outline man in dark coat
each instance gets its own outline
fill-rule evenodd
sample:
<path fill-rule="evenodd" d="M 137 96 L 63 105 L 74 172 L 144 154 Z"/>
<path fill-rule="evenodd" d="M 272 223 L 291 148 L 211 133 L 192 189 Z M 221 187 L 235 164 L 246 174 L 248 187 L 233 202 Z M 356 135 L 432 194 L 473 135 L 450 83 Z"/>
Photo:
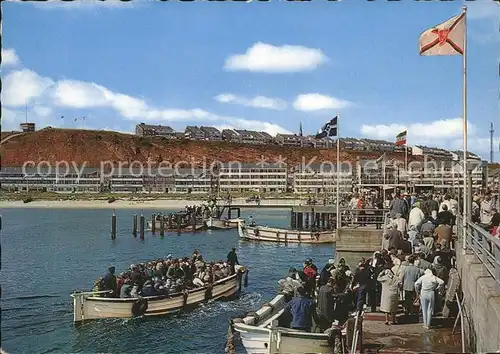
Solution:
<path fill-rule="evenodd" d="M 105 290 L 112 290 L 112 292 L 108 294 L 104 295 L 107 297 L 115 297 L 116 293 L 117 283 L 117 279 L 115 275 L 115 267 L 111 265 L 108 269 L 108 271 L 104 277 L 104 286 Z"/>
<path fill-rule="evenodd" d="M 334 281 L 332 278 L 329 278 L 326 284 L 321 286 L 318 292 L 317 304 L 318 324 L 319 329 L 323 332 L 330 327 L 334 319 L 334 312 L 335 304 L 333 295 L 334 291 L 333 287 Z"/>
<path fill-rule="evenodd" d="M 227 258 L 227 262 L 230 266 L 232 274 L 236 273 L 235 272 L 235 265 L 239 265 L 239 263 L 235 248 L 231 248 L 233 249 L 228 253 Z"/>

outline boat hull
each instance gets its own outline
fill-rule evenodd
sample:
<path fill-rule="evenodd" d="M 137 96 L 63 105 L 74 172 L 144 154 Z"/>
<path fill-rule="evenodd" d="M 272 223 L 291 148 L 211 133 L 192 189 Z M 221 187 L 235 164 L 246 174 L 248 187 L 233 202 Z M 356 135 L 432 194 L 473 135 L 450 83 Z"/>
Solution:
<path fill-rule="evenodd" d="M 143 315 L 146 316 L 152 316 L 165 315 L 178 312 L 206 301 L 233 297 L 242 289 L 242 282 L 247 270 L 240 270 L 235 274 L 222 280 L 215 282 L 211 288 L 205 287 L 197 288 L 185 293 L 172 294 L 171 296 L 164 296 L 144 297 L 148 304 L 147 309 Z M 84 293 L 74 292 L 72 295 L 74 310 L 74 322 L 80 322 L 93 319 L 112 318 L 129 318 L 134 317 L 132 313 L 132 306 L 140 299 L 136 298 L 116 298 L 96 297 L 91 293 Z"/>
<path fill-rule="evenodd" d="M 179 229 L 175 228 L 168 228 L 168 227 L 167 223 L 164 223 L 164 230 L 168 232 L 175 232 L 179 231 L 184 232 L 190 232 L 197 231 L 201 230 L 205 228 L 205 224 L 196 224 L 194 228 L 192 225 L 190 225 L 186 226 Z M 160 221 L 156 220 L 158 221 L 155 221 L 155 228 L 157 232 L 159 232 L 161 225 Z M 150 231 L 152 228 L 152 222 L 148 220 L 147 225 L 147 227 Z"/>
<path fill-rule="evenodd" d="M 328 335 L 321 333 L 313 333 L 298 331 L 282 327 L 272 328 L 265 324 L 279 317 L 286 303 L 284 299 L 284 295 L 278 295 L 270 302 L 270 306 L 265 305 L 260 309 L 256 313 L 259 319 L 255 324 L 255 318 L 251 316 L 246 317 L 240 321 L 233 322 L 233 329 L 238 333 L 246 353 L 251 354 L 264 354 L 287 353 L 293 354 L 312 353 L 333 353 L 333 349 L 329 341 Z"/>
<path fill-rule="evenodd" d="M 238 228 L 240 238 L 247 240 L 272 242 L 293 243 L 318 244 L 328 244 L 335 243 L 336 237 L 336 231 L 317 232 L 293 230 L 258 226 L 247 226 L 243 223 L 239 223 Z"/>
<path fill-rule="evenodd" d="M 240 219 L 222 220 L 223 219 L 213 218 L 208 218 L 206 221 L 207 228 L 210 229 L 227 230 L 231 229 L 235 229 L 237 228 L 240 221 Z"/>

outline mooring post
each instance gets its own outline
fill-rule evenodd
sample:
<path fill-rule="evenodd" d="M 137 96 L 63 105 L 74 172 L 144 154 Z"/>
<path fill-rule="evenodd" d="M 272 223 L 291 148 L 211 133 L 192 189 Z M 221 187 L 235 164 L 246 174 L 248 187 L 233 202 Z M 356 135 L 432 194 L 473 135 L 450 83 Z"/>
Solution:
<path fill-rule="evenodd" d="M 165 228 L 165 224 L 163 215 L 161 215 L 160 218 L 160 237 L 163 237 L 164 236 Z"/>
<path fill-rule="evenodd" d="M 145 224 L 145 218 L 142 211 L 141 210 L 140 221 L 140 231 L 139 229 L 140 235 L 140 239 L 143 240 L 144 240 Z"/>
<path fill-rule="evenodd" d="M 181 227 L 180 222 L 180 215 L 178 214 L 175 215 L 175 220 L 177 232 L 180 232 Z"/>
<path fill-rule="evenodd" d="M 111 228 L 111 239 L 116 239 L 116 214 L 114 209 L 113 208 L 112 220 L 111 218 L 112 223 Z"/>
<path fill-rule="evenodd" d="M 136 237 L 137 235 L 137 214 L 134 214 L 133 217 L 133 236 Z"/>
<path fill-rule="evenodd" d="M 193 212 L 192 216 L 192 220 L 191 220 L 193 231 L 194 233 L 196 230 L 196 216 Z"/>
<path fill-rule="evenodd" d="M 153 213 L 151 218 L 152 220 L 151 230 L 154 235 L 156 232 L 156 215 Z"/>
<path fill-rule="evenodd" d="M 168 229 L 170 229 L 170 231 L 173 227 L 173 225 L 172 214 L 169 214 L 168 217 Z"/>

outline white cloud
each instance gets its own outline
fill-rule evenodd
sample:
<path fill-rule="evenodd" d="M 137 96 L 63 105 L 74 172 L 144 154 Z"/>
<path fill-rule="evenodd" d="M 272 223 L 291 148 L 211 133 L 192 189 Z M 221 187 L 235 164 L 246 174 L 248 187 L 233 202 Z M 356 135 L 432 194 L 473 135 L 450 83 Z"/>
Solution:
<path fill-rule="evenodd" d="M 453 118 L 434 121 L 426 123 L 413 123 L 406 126 L 402 124 L 389 124 L 369 125 L 363 124 L 361 127 L 361 134 L 363 135 L 380 139 L 394 139 L 396 135 L 405 129 L 408 130 L 409 139 L 417 139 L 421 141 L 446 140 L 457 137 L 462 136 L 462 118 Z M 468 135 L 475 135 L 476 127 L 468 121 Z"/>
<path fill-rule="evenodd" d="M 98 84 L 71 80 L 62 80 L 55 85 L 51 93 L 52 99 L 56 105 L 78 108 L 86 108 L 101 107 L 109 105 L 110 103 L 106 96 L 108 90 L 101 86 L 97 85 Z"/>
<path fill-rule="evenodd" d="M 258 131 L 263 131 L 268 133 L 274 136 L 279 133 L 284 134 L 291 134 L 291 132 L 287 130 L 276 124 L 262 121 L 254 120 L 249 120 L 238 118 L 225 117 L 220 117 L 227 122 L 218 126 L 218 129 L 240 129 Z"/>
<path fill-rule="evenodd" d="M 310 93 L 306 94 L 301 94 L 297 96 L 292 106 L 297 110 L 307 112 L 322 110 L 333 109 L 343 109 L 352 106 L 353 104 L 352 102 L 330 96 L 323 95 L 318 93 Z"/>
<path fill-rule="evenodd" d="M 370 138 L 381 139 L 391 141 L 395 141 L 396 135 L 406 129 L 408 132 L 408 145 L 421 145 L 432 146 L 454 150 L 461 150 L 463 146 L 462 131 L 462 118 L 453 118 L 433 121 L 426 123 L 413 123 L 408 125 L 398 124 L 394 124 L 362 125 L 360 131 L 363 136 Z M 484 158 L 489 158 L 490 140 L 486 137 L 479 136 L 479 131 L 474 124 L 468 122 L 468 150 L 479 154 Z M 500 138 L 494 138 L 494 149 L 498 150 L 500 142 Z M 500 156 L 500 153 L 495 154 Z"/>
<path fill-rule="evenodd" d="M 56 107 L 60 113 L 61 107 L 73 110 L 86 109 L 106 108 L 115 110 L 121 117 L 129 121 L 171 122 L 178 121 L 184 122 L 191 121 L 199 124 L 216 123 L 227 125 L 235 128 L 264 131 L 274 134 L 287 131 L 279 125 L 256 120 L 248 120 L 236 117 L 223 117 L 200 108 L 185 109 L 156 107 L 148 104 L 144 99 L 116 92 L 96 83 L 72 80 L 62 80 L 55 82 L 49 78 L 43 77 L 28 69 L 10 72 L 3 81 L 4 87 L 2 93 L 3 103 L 9 107 L 21 107 L 18 111 L 4 111 L 13 129 L 18 129 L 17 125 L 21 120 L 16 123 L 16 116 L 24 116 L 24 103 L 30 103 L 29 120 L 35 121 L 39 128 L 45 125 L 58 126 L 70 123 L 73 128 L 91 128 L 92 123 L 68 120 L 57 119 L 62 115 L 72 117 L 75 113 L 71 112 L 54 115 Z M 244 103 L 269 107 L 277 102 L 257 97 Z"/>
<path fill-rule="evenodd" d="M 44 92 L 55 83 L 51 79 L 39 76 L 38 74 L 28 69 L 23 69 L 10 72 L 2 81 L 3 85 L 2 94 L 2 102 L 7 106 L 21 106 L 31 102 L 34 99 L 39 98 Z"/>
<path fill-rule="evenodd" d="M 287 106 L 286 102 L 280 99 L 276 98 L 271 98 L 263 96 L 257 96 L 253 98 L 248 98 L 228 93 L 220 94 L 213 98 L 219 102 L 224 103 L 238 104 L 249 107 L 257 108 L 261 108 L 275 110 L 285 110 Z"/>
<path fill-rule="evenodd" d="M 4 48 L 6 49 L 1 49 L 2 62 L 2 66 L 15 66 L 20 64 L 20 60 L 14 49 L 10 48 Z"/>
<path fill-rule="evenodd" d="M 4 131 L 13 130 L 13 125 L 16 119 L 17 112 L 2 107 L 1 110 L 1 118 L 2 128 Z"/>
<path fill-rule="evenodd" d="M 51 115 L 53 111 L 51 107 L 37 105 L 33 107 L 33 110 L 37 116 L 47 117 Z"/>
<path fill-rule="evenodd" d="M 234 54 L 227 58 L 225 62 L 224 68 L 229 71 L 242 71 L 261 72 L 276 73 L 295 72 L 310 71 L 315 69 L 328 60 L 324 53 L 319 49 L 308 48 L 303 46 L 290 45 L 276 46 L 260 42 L 258 42 L 246 50 L 246 54 Z"/>

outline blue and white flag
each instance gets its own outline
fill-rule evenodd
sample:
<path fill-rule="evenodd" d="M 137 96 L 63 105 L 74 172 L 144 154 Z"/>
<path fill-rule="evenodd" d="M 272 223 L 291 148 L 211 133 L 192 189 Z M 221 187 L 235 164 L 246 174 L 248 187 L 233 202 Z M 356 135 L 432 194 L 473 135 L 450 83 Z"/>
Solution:
<path fill-rule="evenodd" d="M 338 135 L 337 129 L 338 125 L 337 123 L 338 119 L 338 116 L 336 116 L 323 126 L 315 136 L 318 140 L 319 139 L 327 137 L 336 136 Z"/>

